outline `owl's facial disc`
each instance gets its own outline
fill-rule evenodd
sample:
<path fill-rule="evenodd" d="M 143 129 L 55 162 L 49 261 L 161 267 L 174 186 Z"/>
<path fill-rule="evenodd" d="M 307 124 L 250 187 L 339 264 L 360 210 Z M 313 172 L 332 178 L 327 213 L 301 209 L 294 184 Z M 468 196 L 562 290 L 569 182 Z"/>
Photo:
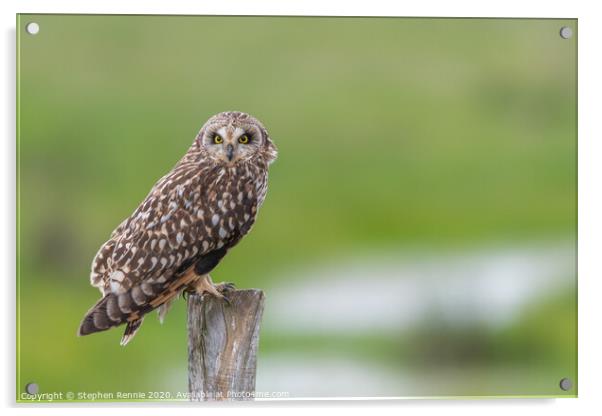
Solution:
<path fill-rule="evenodd" d="M 261 133 L 251 126 L 248 127 L 228 125 L 208 130 L 203 141 L 206 151 L 212 158 L 218 162 L 231 166 L 242 160 L 247 160 L 254 156 L 259 148 L 259 139 Z"/>

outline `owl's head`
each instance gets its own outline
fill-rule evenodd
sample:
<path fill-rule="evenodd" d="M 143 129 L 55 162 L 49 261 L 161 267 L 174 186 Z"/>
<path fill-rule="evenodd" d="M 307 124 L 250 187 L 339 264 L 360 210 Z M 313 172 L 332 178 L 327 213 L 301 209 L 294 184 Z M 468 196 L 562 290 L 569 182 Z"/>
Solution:
<path fill-rule="evenodd" d="M 201 129 L 196 140 L 204 154 L 217 163 L 232 166 L 241 162 L 254 160 L 261 158 L 268 164 L 274 161 L 277 155 L 277 150 L 261 122 L 249 114 L 235 111 L 221 112 L 211 117 Z"/>

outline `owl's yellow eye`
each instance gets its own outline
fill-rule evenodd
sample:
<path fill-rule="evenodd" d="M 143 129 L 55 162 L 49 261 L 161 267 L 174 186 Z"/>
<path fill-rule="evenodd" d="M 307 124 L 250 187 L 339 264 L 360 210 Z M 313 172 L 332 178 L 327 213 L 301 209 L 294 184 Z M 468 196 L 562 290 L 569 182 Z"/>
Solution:
<path fill-rule="evenodd" d="M 216 134 L 213 138 L 213 140 L 215 144 L 219 144 L 223 143 L 223 138 L 219 135 Z"/>
<path fill-rule="evenodd" d="M 245 134 L 241 136 L 240 136 L 238 140 L 240 144 L 245 144 L 249 143 L 249 136 Z"/>

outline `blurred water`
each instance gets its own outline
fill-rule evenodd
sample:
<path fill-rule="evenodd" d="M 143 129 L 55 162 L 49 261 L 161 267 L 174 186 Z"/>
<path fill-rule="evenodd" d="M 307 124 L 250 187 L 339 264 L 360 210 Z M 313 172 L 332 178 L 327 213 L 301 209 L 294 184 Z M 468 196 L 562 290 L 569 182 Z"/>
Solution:
<path fill-rule="evenodd" d="M 543 246 L 510 247 L 441 254 L 419 252 L 411 254 L 387 253 L 371 257 L 358 255 L 338 262 L 298 271 L 282 286 L 270 289 L 264 321 L 264 329 L 282 332 L 363 332 L 367 330 L 408 329 L 435 308 L 450 322 L 482 321 L 488 325 L 502 325 L 507 323 L 533 299 L 575 283 L 573 279 L 576 264 L 575 249 L 569 243 Z"/>
<path fill-rule="evenodd" d="M 352 346 L 328 347 L 328 339 L 349 339 L 348 345 L 376 334 L 394 339 L 411 330 L 418 330 L 435 322 L 452 330 L 452 337 L 469 337 L 461 342 L 478 344 L 480 331 L 493 332 L 518 320 L 528 307 L 575 286 L 575 247 L 567 243 L 513 246 L 440 253 L 429 252 L 381 253 L 375 256 L 356 256 L 298 271 L 283 285 L 269 290 L 261 336 L 284 339 L 288 336 L 300 343 L 306 338 L 317 337 L 325 341 L 316 348 L 305 347 L 302 351 L 284 342 L 275 352 L 260 355 L 257 391 L 286 390 L 293 396 L 384 396 L 448 394 L 487 394 L 490 390 L 499 394 L 518 385 L 514 394 L 532 394 L 548 389 L 544 375 L 526 365 L 510 362 L 486 364 L 472 362 L 471 355 L 437 368 L 428 367 L 418 371 L 409 364 L 392 360 L 378 348 L 379 339 L 368 339 L 368 347 L 358 354 Z M 477 331 L 453 335 L 453 331 L 467 327 Z M 541 340 L 541 352 L 545 349 L 545 340 Z M 516 378 L 527 384 L 516 385 Z M 404 357 L 411 363 L 415 357 Z"/>

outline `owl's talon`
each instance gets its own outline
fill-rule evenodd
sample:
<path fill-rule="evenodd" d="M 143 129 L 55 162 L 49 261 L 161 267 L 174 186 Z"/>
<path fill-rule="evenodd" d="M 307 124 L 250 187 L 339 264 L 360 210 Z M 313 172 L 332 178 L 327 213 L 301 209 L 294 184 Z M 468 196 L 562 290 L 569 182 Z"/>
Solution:
<path fill-rule="evenodd" d="M 231 291 L 236 290 L 235 285 L 234 283 L 230 282 L 223 282 L 216 285 L 215 286 L 217 291 L 223 294 Z"/>
<path fill-rule="evenodd" d="M 229 306 L 233 305 L 230 299 L 227 295 L 235 290 L 236 290 L 235 287 L 234 283 L 230 282 L 223 282 L 216 285 L 215 286 L 216 289 L 220 294 L 222 298 L 227 304 Z"/>

